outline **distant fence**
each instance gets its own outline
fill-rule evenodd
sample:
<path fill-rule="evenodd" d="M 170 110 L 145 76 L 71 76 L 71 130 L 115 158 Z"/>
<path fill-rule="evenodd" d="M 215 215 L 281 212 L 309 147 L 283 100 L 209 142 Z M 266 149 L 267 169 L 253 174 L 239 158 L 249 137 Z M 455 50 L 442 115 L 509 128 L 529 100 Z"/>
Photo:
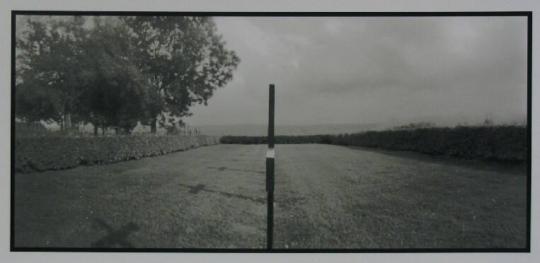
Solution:
<path fill-rule="evenodd" d="M 280 144 L 315 143 L 368 147 L 391 150 L 411 151 L 434 155 L 449 156 L 464 159 L 470 159 L 489 160 L 507 162 L 522 162 L 526 160 L 528 147 L 527 142 L 527 134 L 525 126 L 509 126 L 464 126 L 452 128 L 428 128 L 397 130 L 375 131 L 351 134 L 335 135 L 285 136 L 276 136 L 275 143 Z M 243 136 L 225 136 L 221 138 L 221 143 L 262 144 L 266 143 L 266 138 L 262 136 L 257 137 Z"/>
<path fill-rule="evenodd" d="M 15 170 L 18 172 L 26 172 L 65 169 L 83 165 L 87 165 L 111 163 L 128 160 L 140 159 L 145 157 L 161 155 L 172 152 L 185 150 L 202 146 L 211 145 L 219 143 L 219 138 L 210 136 L 187 136 L 171 135 L 167 136 L 145 135 L 140 135 L 136 136 L 87 137 L 64 137 L 56 136 L 34 137 L 26 137 L 16 138 L 15 143 Z"/>

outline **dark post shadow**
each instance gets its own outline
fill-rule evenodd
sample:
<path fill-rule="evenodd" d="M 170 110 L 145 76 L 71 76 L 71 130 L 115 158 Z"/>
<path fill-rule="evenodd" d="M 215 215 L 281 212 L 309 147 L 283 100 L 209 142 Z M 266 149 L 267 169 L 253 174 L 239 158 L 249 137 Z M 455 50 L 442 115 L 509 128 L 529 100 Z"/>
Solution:
<path fill-rule="evenodd" d="M 132 248 L 134 247 L 127 239 L 130 234 L 139 230 L 139 227 L 135 223 L 131 222 L 123 226 L 118 229 L 114 229 L 103 220 L 101 219 L 94 219 L 95 223 L 100 227 L 106 230 L 106 235 L 100 239 L 92 243 L 91 247 L 96 248 Z"/>

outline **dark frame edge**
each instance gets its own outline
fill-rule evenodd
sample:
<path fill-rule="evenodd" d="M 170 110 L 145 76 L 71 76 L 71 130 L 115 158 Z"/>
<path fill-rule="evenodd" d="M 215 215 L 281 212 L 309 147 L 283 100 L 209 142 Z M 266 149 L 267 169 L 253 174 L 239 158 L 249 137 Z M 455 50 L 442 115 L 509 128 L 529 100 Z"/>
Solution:
<path fill-rule="evenodd" d="M 11 70 L 10 74 L 11 80 L 11 104 L 10 113 L 11 117 L 10 128 L 10 184 L 10 251 L 15 251 L 14 224 L 14 205 L 15 193 L 14 195 L 15 187 L 15 173 L 14 169 L 15 165 L 15 102 L 16 94 L 15 96 L 16 72 L 16 57 L 15 59 L 16 54 L 15 50 L 16 40 L 16 11 L 12 11 L 11 14 Z"/>
<path fill-rule="evenodd" d="M 228 249 L 230 248 L 88 248 L 66 247 L 68 248 L 54 247 L 50 248 L 44 247 L 18 247 L 11 252 L 117 252 L 150 253 L 154 252 L 175 253 L 181 252 L 194 253 L 207 253 L 211 252 L 216 253 L 477 253 L 481 252 L 488 253 L 516 253 L 531 252 L 526 248 L 471 248 L 467 249 L 445 248 L 390 248 L 352 249 L 325 249 L 321 248 L 303 249 L 294 248 L 288 249 L 278 248 L 274 248 L 270 250 L 263 248 L 258 249 L 238 248 Z"/>
<path fill-rule="evenodd" d="M 418 16 L 422 17 L 447 16 L 529 16 L 533 11 L 449 11 L 393 12 L 352 12 L 348 11 L 342 12 L 322 12 L 270 11 L 265 12 L 257 11 L 170 11 L 94 11 L 72 10 L 44 10 L 40 11 L 34 10 L 11 10 L 16 15 L 66 15 L 70 16 L 75 15 L 96 15 L 111 16 L 124 15 L 161 16 L 193 15 L 208 16 L 312 16 L 310 17 L 319 16 L 367 16 L 378 17 L 405 16 L 409 17 Z"/>
<path fill-rule="evenodd" d="M 531 248 L 531 220 L 532 212 L 531 214 L 532 204 L 532 193 L 531 195 L 532 187 L 532 147 L 533 149 L 532 140 L 532 73 L 532 54 L 533 46 L 532 48 L 533 35 L 532 37 L 533 31 L 533 15 L 532 11 L 527 13 L 527 145 L 528 149 L 527 156 L 527 214 L 527 226 L 526 249 L 530 254 Z"/>
<path fill-rule="evenodd" d="M 533 11 L 489 11 L 413 12 L 284 12 L 248 12 L 222 11 L 218 12 L 194 11 L 177 12 L 171 11 L 93 11 L 44 10 L 40 11 L 34 10 L 11 10 L 11 83 L 10 164 L 10 252 L 130 252 L 139 253 L 152 252 L 227 253 L 475 253 L 479 252 L 488 253 L 531 253 L 531 218 L 532 136 L 532 41 Z M 527 142 L 528 146 L 527 157 L 527 229 L 526 246 L 522 248 L 466 248 L 462 249 L 448 248 L 400 248 L 352 249 L 256 249 L 202 248 L 87 248 L 79 248 L 15 247 L 14 228 L 15 166 L 15 104 L 16 92 L 15 88 L 16 80 L 15 53 L 16 37 L 16 15 L 93 15 L 113 16 L 122 15 L 140 15 L 147 16 L 164 15 L 168 16 L 183 15 L 220 16 L 297 16 L 317 17 L 336 16 L 344 17 L 351 16 L 356 17 L 360 16 L 369 17 L 437 17 L 460 16 L 527 16 Z"/>

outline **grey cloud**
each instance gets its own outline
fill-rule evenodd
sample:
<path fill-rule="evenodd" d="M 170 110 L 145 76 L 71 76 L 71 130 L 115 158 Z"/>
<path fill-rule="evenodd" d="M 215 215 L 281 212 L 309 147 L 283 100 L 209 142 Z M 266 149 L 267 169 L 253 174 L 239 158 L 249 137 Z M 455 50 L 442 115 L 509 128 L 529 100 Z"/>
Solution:
<path fill-rule="evenodd" d="M 280 18 L 276 17 L 248 18 L 220 17 L 215 20 L 230 48 L 236 51 L 242 60 L 233 82 L 217 92 L 206 107 L 194 107 L 194 116 L 187 120 L 195 125 L 210 124 L 264 123 L 267 109 L 267 83 L 277 83 L 277 121 L 286 124 L 367 123 L 424 120 L 444 122 L 479 121 L 487 117 L 503 122 L 522 120 L 526 113 L 526 18 L 506 17 L 459 17 L 325 18 Z"/>

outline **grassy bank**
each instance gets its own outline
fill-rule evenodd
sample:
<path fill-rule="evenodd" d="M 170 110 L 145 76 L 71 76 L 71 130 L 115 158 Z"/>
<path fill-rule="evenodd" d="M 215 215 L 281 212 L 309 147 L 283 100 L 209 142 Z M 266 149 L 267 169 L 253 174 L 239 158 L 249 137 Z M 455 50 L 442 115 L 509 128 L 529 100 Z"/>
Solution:
<path fill-rule="evenodd" d="M 316 143 L 331 144 L 349 146 L 359 146 L 391 150 L 410 151 L 433 155 L 454 157 L 464 159 L 485 160 L 507 162 L 522 162 L 526 160 L 528 146 L 526 136 L 526 128 L 522 126 L 461 126 L 450 128 L 428 128 L 374 131 L 350 134 L 334 135 L 288 136 L 276 136 L 275 144 Z M 221 143 L 260 144 L 266 143 L 266 137 L 232 136 L 225 136 L 221 138 Z"/>

